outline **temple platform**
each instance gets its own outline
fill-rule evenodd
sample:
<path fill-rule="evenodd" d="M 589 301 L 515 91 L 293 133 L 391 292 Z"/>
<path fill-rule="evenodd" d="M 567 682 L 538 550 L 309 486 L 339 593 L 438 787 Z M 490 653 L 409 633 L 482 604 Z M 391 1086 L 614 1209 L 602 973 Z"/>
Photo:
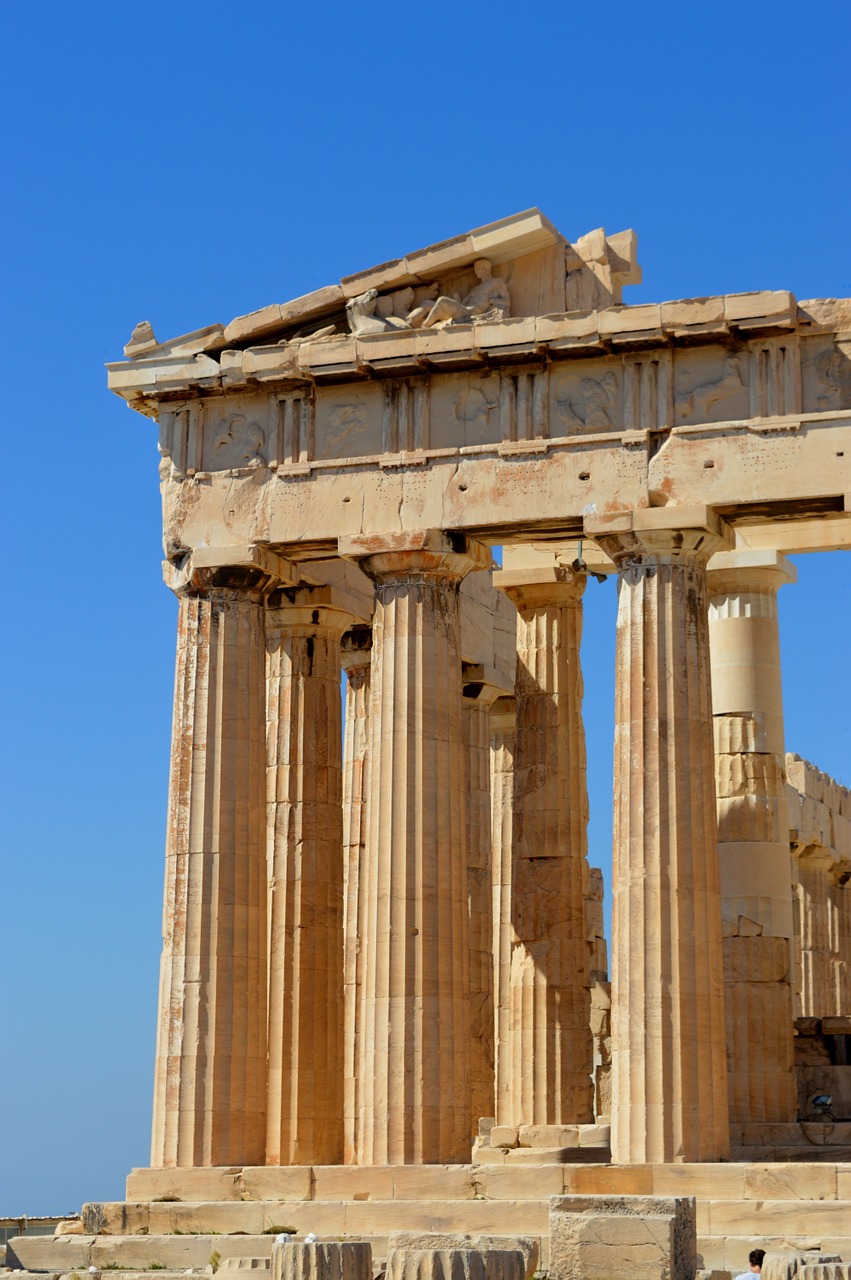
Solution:
<path fill-rule="evenodd" d="M 20 1237 L 9 1243 L 9 1265 L 31 1272 L 63 1274 L 95 1267 L 100 1269 L 188 1271 L 216 1267 L 219 1272 L 266 1270 L 275 1234 L 284 1229 L 328 1239 L 357 1238 L 371 1241 L 376 1264 L 383 1258 L 389 1233 L 395 1230 L 529 1236 L 539 1242 L 542 1269 L 549 1259 L 549 1197 L 566 1194 L 694 1196 L 696 1200 L 699 1267 L 740 1272 L 752 1247 L 822 1249 L 851 1260 L 851 1162 L 812 1162 L 619 1166 L 607 1164 L 562 1164 L 415 1166 L 364 1168 L 334 1166 L 133 1170 L 128 1179 L 126 1202 L 86 1204 L 76 1234 Z"/>

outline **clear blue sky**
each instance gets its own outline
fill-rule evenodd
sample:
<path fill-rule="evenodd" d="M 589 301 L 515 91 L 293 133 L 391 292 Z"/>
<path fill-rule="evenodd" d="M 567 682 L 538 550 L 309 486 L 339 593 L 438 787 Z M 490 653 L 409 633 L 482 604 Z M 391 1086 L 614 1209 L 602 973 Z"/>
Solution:
<path fill-rule="evenodd" d="M 536 204 L 571 238 L 598 226 L 637 229 L 645 284 L 627 291 L 632 302 L 785 287 L 801 298 L 851 295 L 848 81 L 851 11 L 846 2 L 570 3 L 340 4 L 176 2 L 58 4 L 6 4 L 3 13 L 3 221 L 6 610 L 2 632 L 4 840 L 1 938 L 3 1027 L 0 1074 L 0 1214 L 67 1212 L 89 1199 L 121 1199 L 126 1171 L 147 1164 L 176 605 L 160 581 L 160 522 L 154 426 L 107 392 L 103 363 L 117 358 L 135 323 L 145 317 L 164 338 L 296 296 L 348 273 Z M 851 700 L 848 688 L 850 555 L 803 560 L 799 586 L 781 592 L 788 745 L 851 785 Z M 593 860 L 607 864 L 610 829 L 614 586 L 588 585 L 586 665 Z"/>

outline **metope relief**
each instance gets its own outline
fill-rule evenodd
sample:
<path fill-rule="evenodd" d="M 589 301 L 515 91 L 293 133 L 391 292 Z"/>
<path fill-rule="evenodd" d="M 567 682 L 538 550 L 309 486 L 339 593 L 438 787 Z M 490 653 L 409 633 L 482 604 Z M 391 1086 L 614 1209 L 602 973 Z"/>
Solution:
<path fill-rule="evenodd" d="M 622 395 L 619 371 L 602 361 L 583 363 L 582 372 L 570 372 L 551 379 L 551 413 L 553 421 L 552 436 L 566 436 L 595 432 L 620 431 L 622 424 Z"/>
<path fill-rule="evenodd" d="M 265 448 L 266 440 L 265 431 L 260 422 L 238 412 L 214 422 L 209 430 L 205 432 L 204 470 L 214 471 L 262 467 L 266 463 Z"/>
<path fill-rule="evenodd" d="M 676 425 L 689 425 L 749 417 L 750 405 L 747 376 L 748 372 L 748 354 L 744 350 L 732 354 L 722 348 L 711 348 L 706 351 L 676 354 L 674 365 L 674 408 Z"/>
<path fill-rule="evenodd" d="M 230 397 L 226 402 L 219 399 L 201 400 L 180 414 L 182 428 L 177 434 L 182 437 L 183 448 L 177 450 L 184 455 L 186 474 L 231 471 L 256 470 L 267 466 L 269 459 L 268 435 L 273 417 L 273 409 L 267 397 L 249 394 Z"/>
<path fill-rule="evenodd" d="M 500 436 L 500 376 L 495 373 L 484 376 L 461 374 L 435 379 L 431 385 L 429 420 L 429 443 L 431 448 L 458 448 L 499 442 Z"/>
<path fill-rule="evenodd" d="M 314 457 L 321 460 L 361 457 L 381 454 L 384 450 L 382 426 L 384 413 L 384 394 L 380 385 L 351 386 L 344 389 L 322 389 L 317 393 L 315 411 L 314 434 Z"/>
<path fill-rule="evenodd" d="M 833 342 L 832 337 L 822 337 L 802 343 L 801 367 L 803 408 L 805 412 L 820 413 L 845 410 L 851 410 L 851 340 Z"/>

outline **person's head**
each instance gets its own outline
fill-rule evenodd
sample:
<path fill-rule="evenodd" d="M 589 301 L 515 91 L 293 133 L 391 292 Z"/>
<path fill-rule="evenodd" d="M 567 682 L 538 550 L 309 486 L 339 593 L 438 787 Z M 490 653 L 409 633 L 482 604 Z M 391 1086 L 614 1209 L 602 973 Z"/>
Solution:
<path fill-rule="evenodd" d="M 750 1269 L 756 1273 L 760 1272 L 765 1254 L 765 1250 L 758 1248 L 751 1251 L 749 1255 L 749 1259 Z"/>
<path fill-rule="evenodd" d="M 474 261 L 473 265 L 474 271 L 479 280 L 484 280 L 491 276 L 492 269 L 492 265 L 489 259 L 485 258 L 481 258 Z"/>

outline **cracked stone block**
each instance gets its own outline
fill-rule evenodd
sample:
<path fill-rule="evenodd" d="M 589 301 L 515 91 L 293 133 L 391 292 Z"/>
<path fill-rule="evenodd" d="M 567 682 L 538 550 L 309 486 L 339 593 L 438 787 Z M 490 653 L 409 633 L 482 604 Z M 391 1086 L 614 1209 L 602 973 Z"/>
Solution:
<path fill-rule="evenodd" d="M 521 1250 L 495 1249 L 466 1248 L 426 1249 L 393 1248 L 388 1251 L 386 1270 L 387 1280 L 525 1280 L 526 1270 L 525 1258 Z"/>
<path fill-rule="evenodd" d="M 277 1242 L 273 1245 L 271 1259 L 271 1280 L 372 1280 L 372 1251 L 369 1242 L 358 1241 L 341 1243 L 305 1242 Z"/>
<path fill-rule="evenodd" d="M 626 1196 L 555 1196 L 550 1201 L 550 1276 L 557 1280 L 693 1280 L 696 1269 L 696 1219 L 694 1199 L 682 1197 Z"/>

